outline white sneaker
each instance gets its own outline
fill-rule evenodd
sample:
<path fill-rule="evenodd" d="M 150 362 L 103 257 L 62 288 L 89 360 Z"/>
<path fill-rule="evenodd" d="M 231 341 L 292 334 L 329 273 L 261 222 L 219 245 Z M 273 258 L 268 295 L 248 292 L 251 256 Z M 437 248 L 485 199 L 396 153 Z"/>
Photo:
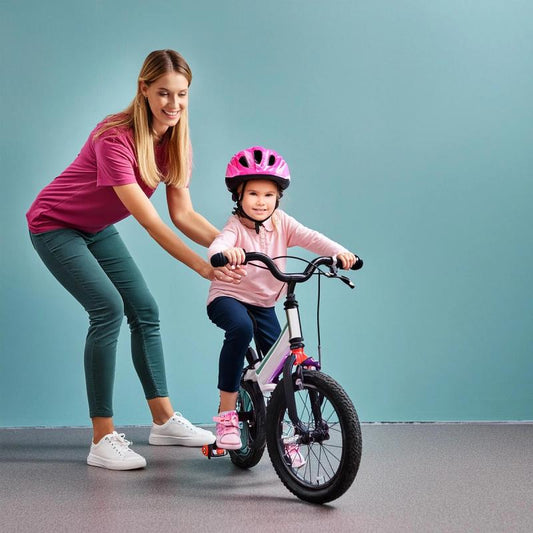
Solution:
<path fill-rule="evenodd" d="M 195 447 L 196 446 L 202 446 L 206 444 L 213 444 L 215 441 L 215 435 L 210 432 L 195 426 L 177 411 L 165 424 L 161 425 L 153 424 L 149 436 L 149 443 L 153 445 L 178 445 Z"/>
<path fill-rule="evenodd" d="M 91 443 L 90 453 L 87 458 L 88 465 L 115 470 L 126 470 L 142 468 L 146 466 L 146 459 L 129 448 L 132 443 L 126 440 L 124 434 L 119 434 L 115 431 L 112 433 L 104 436 L 97 444 Z"/>

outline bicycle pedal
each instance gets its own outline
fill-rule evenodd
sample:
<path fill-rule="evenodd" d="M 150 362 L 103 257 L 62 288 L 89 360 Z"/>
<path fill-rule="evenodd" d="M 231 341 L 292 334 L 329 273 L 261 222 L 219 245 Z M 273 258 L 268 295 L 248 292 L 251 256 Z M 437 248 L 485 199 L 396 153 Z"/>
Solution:
<path fill-rule="evenodd" d="M 206 445 L 202 446 L 202 451 L 203 455 L 207 457 L 208 459 L 222 457 L 226 456 L 228 452 L 224 449 L 215 446 L 215 445 L 211 444 L 210 445 Z"/>

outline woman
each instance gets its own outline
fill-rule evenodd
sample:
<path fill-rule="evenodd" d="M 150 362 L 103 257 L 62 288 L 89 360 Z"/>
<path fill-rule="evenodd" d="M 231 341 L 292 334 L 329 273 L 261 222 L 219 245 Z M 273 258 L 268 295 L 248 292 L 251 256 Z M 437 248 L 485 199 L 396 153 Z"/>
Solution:
<path fill-rule="evenodd" d="M 149 199 L 160 182 L 164 182 L 171 219 L 176 227 L 195 242 L 208 247 L 218 233 L 217 229 L 193 209 L 188 187 L 191 171 L 191 155 L 187 111 L 191 71 L 183 57 L 173 50 L 158 50 L 148 55 L 139 74 L 137 96 L 125 111 L 105 118 L 93 131 L 74 162 L 38 194 L 27 215 L 31 239 L 35 249 L 50 271 L 87 311 L 90 322 L 84 357 L 88 399 L 93 428 L 93 438 L 87 461 L 89 465 L 118 470 L 141 468 L 146 465 L 145 459 L 131 449 L 128 441 L 114 430 L 112 400 L 117 341 L 123 317 L 127 317 L 130 329 L 133 362 L 143 387 L 153 419 L 149 442 L 156 445 L 174 444 L 196 446 L 214 442 L 213 434 L 193 425 L 172 407 L 167 390 L 157 306 L 143 278 L 113 224 L 131 214 L 167 252 L 205 278 L 238 283 L 241 272 L 228 269 L 213 269 L 205 260 L 186 245 L 162 220 Z"/>

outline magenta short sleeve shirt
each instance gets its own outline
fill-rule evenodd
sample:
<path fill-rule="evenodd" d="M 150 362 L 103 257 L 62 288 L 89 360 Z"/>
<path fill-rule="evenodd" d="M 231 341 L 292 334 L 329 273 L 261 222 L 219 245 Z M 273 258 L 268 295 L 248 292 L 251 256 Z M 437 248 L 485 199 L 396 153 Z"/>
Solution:
<path fill-rule="evenodd" d="M 57 177 L 39 193 L 26 215 L 30 231 L 35 234 L 62 228 L 72 228 L 91 233 L 95 233 L 125 218 L 130 214 L 113 190 L 113 186 L 137 183 L 149 198 L 156 190 L 147 186 L 141 178 L 137 162 L 132 130 L 124 128 L 108 130 L 95 139 L 94 135 L 100 124 L 91 133 L 87 141 L 74 161 Z M 164 146 L 156 146 L 156 161 L 160 169 L 164 172 L 165 158 L 165 150 Z"/>

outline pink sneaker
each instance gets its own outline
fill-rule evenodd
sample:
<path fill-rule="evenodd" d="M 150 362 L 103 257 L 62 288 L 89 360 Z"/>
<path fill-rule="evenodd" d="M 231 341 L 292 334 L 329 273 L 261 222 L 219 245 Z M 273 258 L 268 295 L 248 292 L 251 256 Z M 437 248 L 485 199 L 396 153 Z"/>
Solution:
<path fill-rule="evenodd" d="M 225 411 L 218 414 L 219 415 L 212 418 L 216 423 L 216 444 L 219 448 L 233 450 L 240 449 L 242 446 L 240 435 L 239 422 L 237 413 L 234 411 Z"/>
<path fill-rule="evenodd" d="M 294 443 L 290 443 L 285 445 L 285 452 L 291 463 L 292 467 L 299 468 L 306 464 L 306 460 L 303 456 L 300 451 L 300 446 Z"/>

